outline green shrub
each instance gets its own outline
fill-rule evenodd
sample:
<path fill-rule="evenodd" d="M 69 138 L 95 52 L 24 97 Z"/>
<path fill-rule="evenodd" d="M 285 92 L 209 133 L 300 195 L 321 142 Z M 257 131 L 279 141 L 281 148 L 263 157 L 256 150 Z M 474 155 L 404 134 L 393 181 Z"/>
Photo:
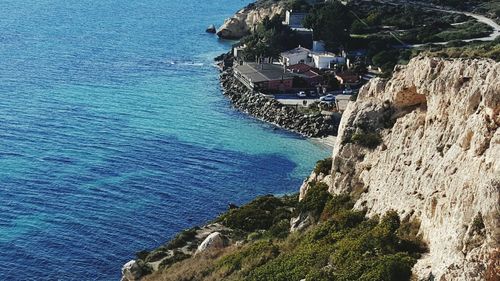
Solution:
<path fill-rule="evenodd" d="M 192 228 L 183 231 L 177 235 L 165 245 L 158 248 L 149 253 L 144 259 L 145 261 L 150 262 L 154 262 L 159 260 L 169 255 L 170 251 L 185 246 L 189 242 L 194 240 L 197 232 L 197 228 Z"/>
<path fill-rule="evenodd" d="M 322 212 L 321 217 L 322 220 L 326 220 L 332 217 L 333 215 L 341 210 L 351 210 L 354 205 L 354 203 L 349 195 L 344 194 L 342 195 L 337 195 L 330 198 L 326 203 L 324 207 Z"/>
<path fill-rule="evenodd" d="M 485 227 L 484 221 L 482 215 L 480 211 L 474 218 L 472 224 L 472 231 L 477 232 L 475 233 L 480 233 Z"/>
<path fill-rule="evenodd" d="M 271 226 L 269 230 L 264 233 L 265 238 L 266 237 L 273 238 L 285 238 L 288 236 L 290 228 L 290 219 L 288 219 L 284 218 Z"/>
<path fill-rule="evenodd" d="M 388 212 L 380 219 L 378 217 L 367 219 L 364 212 L 351 210 L 353 205 L 352 199 L 347 195 L 332 196 L 328 194 L 325 184 L 317 184 L 312 186 L 305 199 L 297 205 L 299 209 L 317 212 L 319 210 L 324 214 L 328 214 L 323 221 L 301 233 L 287 234 L 288 220 L 284 219 L 273 223 L 269 230 L 256 232 L 252 236 L 252 241 L 240 247 L 231 247 L 216 260 L 212 266 L 205 268 L 205 276 L 210 275 L 211 280 L 240 280 L 259 281 L 264 280 L 283 281 L 307 279 L 316 281 L 337 280 L 352 281 L 357 280 L 410 281 L 411 271 L 422 249 L 403 246 L 406 238 L 415 236 L 416 240 L 420 239 L 413 234 L 418 232 L 416 225 L 406 220 L 401 222 L 396 212 L 392 211 Z M 267 199 L 262 198 L 248 205 L 261 205 L 271 207 Z M 171 274 L 168 267 L 164 274 Z M 287 236 L 283 240 L 273 238 Z"/>
<path fill-rule="evenodd" d="M 328 186 L 323 183 L 310 183 L 310 187 L 304 199 L 301 202 L 300 201 L 296 210 L 296 215 L 302 213 L 306 213 L 310 212 L 318 219 L 323 210 L 327 202 L 332 196 L 328 191 Z"/>
<path fill-rule="evenodd" d="M 161 261 L 161 262 L 158 266 L 159 269 L 163 269 L 173 264 L 188 258 L 191 256 L 181 252 L 175 251 L 173 255 L 174 256 L 172 256 Z"/>
<path fill-rule="evenodd" d="M 189 241 L 193 240 L 195 237 L 197 232 L 197 228 L 192 228 L 190 229 L 184 230 L 175 237 L 167 244 L 167 248 L 172 249 L 178 248 L 183 246 Z"/>
<path fill-rule="evenodd" d="M 264 264 L 271 259 L 279 255 L 279 247 L 275 245 L 271 242 L 266 240 L 260 240 L 262 241 L 253 242 L 244 246 L 243 248 L 236 252 L 223 257 L 216 262 L 216 269 L 223 271 L 225 276 L 237 271 L 244 271 L 239 273 L 242 274 Z"/>
<path fill-rule="evenodd" d="M 314 172 L 317 174 L 323 173 L 324 175 L 328 175 L 331 173 L 332 165 L 332 158 L 330 157 L 325 159 L 324 159 L 317 162 L 315 167 Z"/>
<path fill-rule="evenodd" d="M 144 260 L 145 260 L 150 253 L 149 251 L 144 250 L 142 251 L 136 252 L 136 255 L 137 259 Z"/>
<path fill-rule="evenodd" d="M 283 201 L 279 198 L 270 195 L 259 197 L 250 203 L 239 208 L 230 210 L 221 216 L 218 220 L 230 228 L 242 230 L 248 232 L 253 232 L 259 230 L 267 230 L 277 223 L 284 219 L 291 219 L 291 212 L 288 206 L 283 203 L 291 200 L 287 196 Z"/>
<path fill-rule="evenodd" d="M 368 148 L 373 149 L 375 148 L 382 143 L 382 139 L 379 133 L 354 133 L 351 138 L 351 142 Z"/>

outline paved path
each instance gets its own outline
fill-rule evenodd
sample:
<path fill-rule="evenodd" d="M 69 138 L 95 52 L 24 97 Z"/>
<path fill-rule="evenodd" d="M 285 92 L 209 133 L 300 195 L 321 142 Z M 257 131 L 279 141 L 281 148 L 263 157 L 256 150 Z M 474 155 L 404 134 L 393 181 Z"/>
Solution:
<path fill-rule="evenodd" d="M 454 10 L 443 7 L 442 6 L 425 4 L 420 2 L 411 1 L 403 2 L 394 1 L 378 0 L 377 2 L 386 4 L 395 5 L 408 4 L 408 3 L 425 8 L 431 10 L 457 14 L 463 14 L 475 18 L 479 22 L 486 24 L 493 28 L 493 32 L 489 36 L 477 38 L 468 39 L 460 40 L 464 42 L 481 41 L 492 41 L 496 39 L 500 34 L 500 25 L 493 20 L 489 18 L 482 15 Z M 414 48 L 424 46 L 431 44 L 444 45 L 452 41 L 447 41 L 445 42 L 433 42 L 422 44 L 410 44 L 405 46 Z"/>
<path fill-rule="evenodd" d="M 496 39 L 500 34 L 500 25 L 493 20 L 484 16 L 472 13 L 467 12 L 463 12 L 436 8 L 432 8 L 426 7 L 429 9 L 450 13 L 463 14 L 475 18 L 479 22 L 486 24 L 493 28 L 493 32 L 489 36 L 477 38 L 459 40 L 464 42 L 481 41 L 487 42 L 488 41 L 492 41 Z M 445 42 L 434 42 L 422 44 L 417 44 L 409 45 L 407 46 L 414 47 L 419 47 L 431 44 L 444 45 L 451 41 L 447 41 Z"/>

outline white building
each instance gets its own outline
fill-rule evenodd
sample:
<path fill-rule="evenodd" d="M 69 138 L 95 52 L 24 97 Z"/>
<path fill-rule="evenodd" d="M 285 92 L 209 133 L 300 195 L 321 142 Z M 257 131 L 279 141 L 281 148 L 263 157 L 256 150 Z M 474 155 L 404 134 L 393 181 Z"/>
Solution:
<path fill-rule="evenodd" d="M 280 63 L 283 65 L 287 66 L 294 65 L 300 63 L 309 64 L 307 65 L 312 65 L 311 51 L 308 49 L 300 46 L 296 48 L 282 53 L 281 54 L 280 59 Z"/>
<path fill-rule="evenodd" d="M 241 45 L 233 47 L 233 56 L 236 58 L 240 57 L 238 56 L 243 56 L 243 51 L 245 50 L 246 46 L 247 45 Z"/>
<path fill-rule="evenodd" d="M 334 64 L 341 65 L 345 65 L 346 63 L 346 57 L 342 56 L 338 56 L 332 53 L 324 52 L 322 53 L 312 53 L 311 55 L 314 66 L 315 67 L 319 69 L 328 69 L 332 68 Z"/>

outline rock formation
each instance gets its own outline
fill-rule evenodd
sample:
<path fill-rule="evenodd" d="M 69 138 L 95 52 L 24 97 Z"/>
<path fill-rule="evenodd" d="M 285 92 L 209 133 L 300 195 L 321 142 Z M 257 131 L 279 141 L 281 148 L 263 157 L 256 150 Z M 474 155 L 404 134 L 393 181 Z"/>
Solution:
<path fill-rule="evenodd" d="M 500 227 L 500 131 L 500 64 L 490 60 L 441 59 L 424 57 L 416 57 L 406 66 L 397 66 L 394 75 L 390 80 L 374 79 L 362 88 L 357 101 L 349 104 L 340 124 L 339 133 L 333 155 L 332 176 L 329 180 L 330 192 L 335 194 L 348 192 L 358 198 L 355 208 L 366 209 L 369 216 L 383 213 L 394 208 L 402 217 L 413 218 L 420 220 L 420 233 L 429 246 L 429 252 L 414 266 L 414 273 L 422 280 L 486 280 L 498 276 Z"/>
<path fill-rule="evenodd" d="M 123 265 L 122 270 L 122 277 L 121 281 L 139 281 L 143 275 L 143 271 L 141 267 L 137 262 L 136 260 L 132 260 Z"/>
<path fill-rule="evenodd" d="M 205 239 L 198 247 L 196 253 L 200 253 L 216 249 L 221 249 L 227 246 L 229 241 L 228 240 L 228 239 L 219 232 L 214 232 L 205 238 Z"/>
<path fill-rule="evenodd" d="M 222 26 L 218 29 L 217 34 L 220 38 L 227 39 L 239 39 L 249 34 L 254 27 L 258 24 L 266 17 L 272 17 L 283 12 L 284 8 L 280 2 L 275 4 L 267 5 L 252 4 L 241 10 L 231 17 L 225 20 Z"/>
<path fill-rule="evenodd" d="M 212 24 L 210 25 L 206 28 L 206 32 L 209 33 L 216 33 L 216 29 L 215 25 Z"/>

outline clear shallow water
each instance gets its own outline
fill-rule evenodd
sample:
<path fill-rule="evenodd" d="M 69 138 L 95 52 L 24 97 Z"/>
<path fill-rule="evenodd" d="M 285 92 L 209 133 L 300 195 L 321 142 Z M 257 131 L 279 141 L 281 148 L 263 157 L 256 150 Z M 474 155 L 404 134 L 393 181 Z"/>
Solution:
<path fill-rule="evenodd" d="M 134 252 L 159 245 L 181 229 L 205 222 L 224 210 L 229 202 L 243 203 L 260 194 L 294 192 L 317 160 L 328 156 L 329 150 L 233 111 L 220 92 L 216 71 L 211 65 L 214 56 L 228 49 L 231 45 L 203 32 L 210 23 L 219 23 L 248 2 L 240 0 L 208 1 L 145 0 L 141 1 L 95 0 L 70 1 L 56 0 L 2 0 L 0 6 L 0 204 L 0 280 L 119 280 L 121 265 L 133 257 Z"/>

